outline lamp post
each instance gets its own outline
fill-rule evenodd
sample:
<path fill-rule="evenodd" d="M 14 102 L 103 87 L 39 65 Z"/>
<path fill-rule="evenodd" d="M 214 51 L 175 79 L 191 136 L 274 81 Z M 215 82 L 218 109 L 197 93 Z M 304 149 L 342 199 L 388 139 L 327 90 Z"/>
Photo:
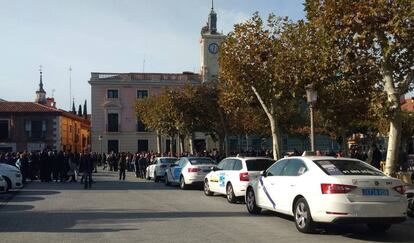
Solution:
<path fill-rule="evenodd" d="M 99 135 L 98 139 L 100 142 L 100 153 L 102 156 L 102 144 L 103 136 L 101 135 Z"/>
<path fill-rule="evenodd" d="M 306 86 L 305 87 L 307 98 L 307 103 L 309 104 L 310 112 L 310 116 L 311 134 L 310 133 L 311 151 L 314 152 L 315 152 L 315 147 L 314 128 L 314 121 L 313 112 L 314 104 L 316 103 L 317 99 L 317 92 L 314 87 L 314 84 L 310 84 Z"/>

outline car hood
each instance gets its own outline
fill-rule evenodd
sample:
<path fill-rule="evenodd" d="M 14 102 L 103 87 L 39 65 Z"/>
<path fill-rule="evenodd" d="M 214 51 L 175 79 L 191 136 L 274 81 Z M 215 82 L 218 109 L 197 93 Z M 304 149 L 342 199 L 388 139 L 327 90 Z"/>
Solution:
<path fill-rule="evenodd" d="M 11 171 L 16 172 L 20 172 L 16 167 L 6 164 L 0 164 L 0 171 L 3 170 Z"/>

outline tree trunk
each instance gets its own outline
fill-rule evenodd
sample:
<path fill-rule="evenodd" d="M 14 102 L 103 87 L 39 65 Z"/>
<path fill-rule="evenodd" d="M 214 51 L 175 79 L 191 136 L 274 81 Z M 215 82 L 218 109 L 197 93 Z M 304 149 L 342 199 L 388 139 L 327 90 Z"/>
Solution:
<path fill-rule="evenodd" d="M 194 155 L 194 142 L 193 144 L 194 138 L 194 133 L 191 133 L 191 134 L 188 139 L 189 145 L 189 147 L 190 151 L 189 151 L 191 155 Z"/>
<path fill-rule="evenodd" d="M 280 133 L 276 118 L 273 109 L 273 107 L 267 107 L 266 105 L 259 94 L 254 86 L 251 86 L 251 87 L 267 116 L 268 117 L 271 128 L 272 138 L 272 144 L 273 158 L 276 160 L 281 158 L 280 139 Z"/>
<path fill-rule="evenodd" d="M 171 136 L 170 139 L 170 156 L 174 156 L 173 146 L 174 140 L 174 136 Z"/>
<path fill-rule="evenodd" d="M 157 133 L 157 153 L 161 154 L 162 152 L 161 139 L 161 135 Z"/>
<path fill-rule="evenodd" d="M 397 159 L 400 140 L 401 126 L 401 121 L 400 116 L 401 112 L 400 101 L 400 94 L 396 91 L 392 76 L 392 72 L 390 67 L 388 63 L 384 61 L 382 67 L 384 84 L 384 88 L 387 94 L 388 101 L 390 105 L 390 114 L 391 112 L 390 126 L 388 144 L 387 152 L 386 163 L 384 170 L 385 174 L 391 176 L 395 174 L 396 161 Z"/>
<path fill-rule="evenodd" d="M 179 141 L 180 148 L 180 152 L 183 153 L 185 152 L 185 137 L 187 136 L 183 135 L 181 135 L 179 136 L 180 142 Z"/>
<path fill-rule="evenodd" d="M 344 157 L 349 157 L 349 151 L 348 142 L 348 138 L 346 134 L 347 133 L 342 133 L 342 148 L 344 155 Z"/>
<path fill-rule="evenodd" d="M 224 154 L 224 148 L 225 136 L 223 135 L 218 135 L 219 149 L 219 154 L 222 155 Z"/>
<path fill-rule="evenodd" d="M 398 114 L 391 120 L 390 124 L 390 128 L 388 142 L 387 154 L 385 167 L 384 170 L 385 174 L 390 176 L 394 175 L 396 167 L 396 163 L 398 156 L 398 152 L 400 140 L 401 126 L 401 120 L 399 114 Z"/>

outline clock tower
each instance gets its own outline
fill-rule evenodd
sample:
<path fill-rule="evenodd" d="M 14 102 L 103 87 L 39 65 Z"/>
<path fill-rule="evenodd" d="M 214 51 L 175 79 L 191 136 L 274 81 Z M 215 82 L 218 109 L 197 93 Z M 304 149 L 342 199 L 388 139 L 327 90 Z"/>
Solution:
<path fill-rule="evenodd" d="M 217 81 L 219 72 L 218 56 L 219 56 L 221 42 L 225 39 L 225 35 L 217 32 L 217 15 L 214 10 L 213 0 L 212 5 L 211 11 L 209 15 L 208 22 L 201 30 L 200 48 L 201 52 L 200 69 L 200 73 L 202 77 L 202 82 Z"/>

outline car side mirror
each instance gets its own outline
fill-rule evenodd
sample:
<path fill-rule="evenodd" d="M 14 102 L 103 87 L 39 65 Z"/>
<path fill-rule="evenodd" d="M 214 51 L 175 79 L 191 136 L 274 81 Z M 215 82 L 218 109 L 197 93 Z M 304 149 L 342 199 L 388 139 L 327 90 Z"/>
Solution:
<path fill-rule="evenodd" d="M 219 169 L 215 166 L 213 166 L 209 168 L 213 171 L 217 171 Z"/>
<path fill-rule="evenodd" d="M 261 171 L 260 174 L 261 176 L 266 177 L 267 175 L 266 171 Z"/>

